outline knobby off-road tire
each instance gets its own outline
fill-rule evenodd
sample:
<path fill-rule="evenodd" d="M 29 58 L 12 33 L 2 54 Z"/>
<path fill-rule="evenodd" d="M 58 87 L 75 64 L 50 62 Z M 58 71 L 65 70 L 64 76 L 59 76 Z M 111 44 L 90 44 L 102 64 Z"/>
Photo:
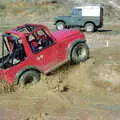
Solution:
<path fill-rule="evenodd" d="M 62 22 L 57 22 L 56 24 L 56 28 L 57 30 L 61 30 L 65 29 L 65 24 Z"/>
<path fill-rule="evenodd" d="M 88 59 L 89 55 L 89 49 L 86 43 L 79 43 L 73 47 L 71 54 L 71 62 L 76 64 L 82 62 L 86 61 Z"/>
<path fill-rule="evenodd" d="M 40 73 L 36 71 L 32 70 L 30 70 L 25 72 L 21 75 L 21 76 L 19 80 L 19 85 L 23 87 L 27 86 L 28 85 L 33 85 L 40 81 Z"/>
<path fill-rule="evenodd" d="M 94 32 L 95 30 L 95 25 L 92 23 L 87 23 L 85 26 L 86 33 L 87 32 Z"/>

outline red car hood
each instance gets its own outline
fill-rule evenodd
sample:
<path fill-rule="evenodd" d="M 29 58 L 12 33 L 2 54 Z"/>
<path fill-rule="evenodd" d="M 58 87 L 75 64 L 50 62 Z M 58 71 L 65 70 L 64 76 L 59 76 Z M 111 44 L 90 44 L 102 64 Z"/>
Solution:
<path fill-rule="evenodd" d="M 81 30 L 79 30 L 65 29 L 64 30 L 58 31 L 56 31 L 52 33 L 56 39 L 56 40 L 61 39 L 61 40 L 65 39 L 74 38 L 75 39 L 76 38 L 85 39 L 85 37 L 83 33 L 81 32 L 79 31 Z"/>

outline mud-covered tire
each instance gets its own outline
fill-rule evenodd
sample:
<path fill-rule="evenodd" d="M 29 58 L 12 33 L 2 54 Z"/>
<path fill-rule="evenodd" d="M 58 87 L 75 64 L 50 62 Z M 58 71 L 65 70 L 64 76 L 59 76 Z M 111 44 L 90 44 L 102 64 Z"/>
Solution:
<path fill-rule="evenodd" d="M 60 31 L 61 30 L 65 29 L 65 25 L 64 22 L 57 22 L 56 25 L 56 29 Z"/>
<path fill-rule="evenodd" d="M 19 81 L 19 85 L 22 86 L 33 85 L 40 81 L 40 73 L 36 71 L 32 70 L 31 70 L 24 72 L 20 77 Z"/>
<path fill-rule="evenodd" d="M 94 32 L 95 30 L 95 25 L 92 23 L 87 23 L 85 26 L 86 33 L 87 32 Z"/>
<path fill-rule="evenodd" d="M 71 55 L 71 62 L 76 64 L 82 62 L 86 61 L 88 59 L 89 55 L 89 49 L 86 43 L 79 43 L 75 45 L 72 50 Z"/>

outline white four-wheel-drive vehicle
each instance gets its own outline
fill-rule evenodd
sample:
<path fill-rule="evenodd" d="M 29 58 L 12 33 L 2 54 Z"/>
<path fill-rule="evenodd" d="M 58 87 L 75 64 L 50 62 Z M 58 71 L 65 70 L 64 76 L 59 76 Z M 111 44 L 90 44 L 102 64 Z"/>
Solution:
<path fill-rule="evenodd" d="M 84 29 L 88 32 L 92 32 L 97 30 L 97 29 L 102 27 L 103 25 L 103 6 L 99 5 L 83 5 L 85 6 L 76 7 L 72 8 L 71 15 L 69 16 L 58 16 L 55 18 L 55 22 L 54 24 L 56 25 L 56 29 L 59 30 L 61 30 L 65 28 L 76 27 L 81 27 L 86 28 Z"/>

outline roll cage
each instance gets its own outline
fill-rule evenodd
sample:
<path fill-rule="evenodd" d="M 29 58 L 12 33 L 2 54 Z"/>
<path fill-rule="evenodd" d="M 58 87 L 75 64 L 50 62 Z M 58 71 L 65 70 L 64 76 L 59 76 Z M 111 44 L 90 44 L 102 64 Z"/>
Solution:
<path fill-rule="evenodd" d="M 0 59 L 0 68 L 4 69 L 8 68 L 17 64 L 24 59 L 25 55 L 25 52 L 23 47 L 22 44 L 19 43 L 20 38 L 15 36 L 12 34 L 6 34 L 8 33 L 2 35 L 2 57 Z"/>

